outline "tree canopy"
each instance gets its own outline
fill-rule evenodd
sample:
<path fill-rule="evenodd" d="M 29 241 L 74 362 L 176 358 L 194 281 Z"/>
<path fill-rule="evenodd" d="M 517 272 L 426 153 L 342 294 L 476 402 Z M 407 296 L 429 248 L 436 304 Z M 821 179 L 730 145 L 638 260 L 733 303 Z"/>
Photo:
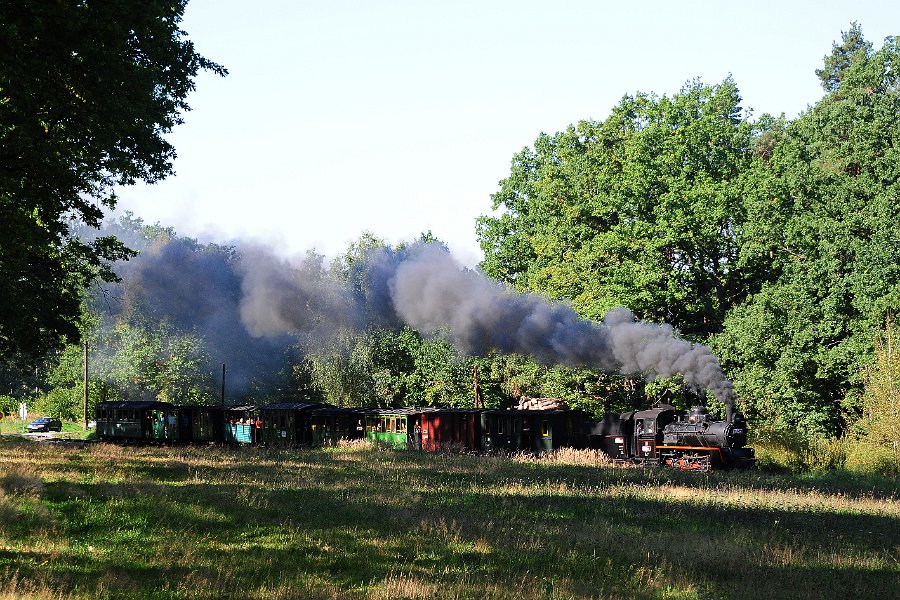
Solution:
<path fill-rule="evenodd" d="M 88 244 L 72 235 L 71 225 L 78 222 L 98 227 L 105 207 L 115 206 L 114 186 L 157 181 L 171 174 L 175 150 L 164 136 L 180 123 L 198 71 L 207 69 L 224 76 L 225 68 L 199 55 L 179 26 L 188 0 L 85 2 L 70 0 L 47 2 L 24 0 L 0 5 L 0 352 L 5 358 L 32 359 L 59 345 L 63 336 L 78 339 L 79 293 L 95 277 L 114 278 L 106 262 L 130 255 L 125 246 L 111 237 L 98 237 Z"/>
<path fill-rule="evenodd" d="M 554 136 L 542 134 L 531 147 L 514 156 L 511 173 L 493 196 L 493 209 L 503 209 L 499 215 L 480 217 L 477 230 L 485 256 L 483 268 L 490 275 L 525 289 L 569 299 L 584 316 L 598 319 L 612 306 L 627 305 L 641 318 L 670 322 L 689 335 L 703 337 L 719 329 L 725 311 L 742 299 L 754 274 L 751 265 L 739 264 L 738 240 L 743 222 L 741 175 L 749 164 L 753 127 L 743 116 L 737 86 L 729 79 L 714 87 L 693 81 L 672 97 L 643 94 L 624 97 L 603 122 L 583 121 Z"/>
<path fill-rule="evenodd" d="M 744 397 L 753 414 L 765 414 L 818 431 L 839 429 L 845 417 L 858 414 L 861 367 L 872 359 L 873 340 L 887 317 L 900 311 L 900 144 L 900 49 L 897 38 L 888 38 L 881 49 L 875 52 L 855 24 L 825 59 L 825 68 L 818 71 L 828 95 L 779 133 L 770 153 L 756 158 L 744 203 L 751 226 L 741 252 L 747 260 L 767 257 L 767 280 L 762 289 L 727 315 L 723 335 L 715 342 L 736 379 L 738 393 Z"/>
<path fill-rule="evenodd" d="M 520 288 L 570 300 L 582 315 L 599 319 L 610 306 L 626 305 L 644 319 L 670 322 L 692 339 L 713 344 L 735 382 L 740 402 L 753 418 L 767 418 L 811 433 L 836 432 L 859 413 L 861 367 L 872 359 L 873 340 L 888 316 L 900 310 L 900 202 L 898 198 L 900 123 L 900 48 L 897 37 L 888 38 L 877 52 L 854 23 L 816 71 L 827 95 L 794 121 L 764 115 L 754 121 L 741 109 L 738 89 L 730 78 L 715 86 L 693 81 L 672 97 L 641 94 L 624 97 L 604 122 L 583 121 L 555 135 L 543 135 L 513 158 L 510 174 L 493 197 L 494 214 L 479 218 L 478 235 L 485 254 L 484 270 Z"/>

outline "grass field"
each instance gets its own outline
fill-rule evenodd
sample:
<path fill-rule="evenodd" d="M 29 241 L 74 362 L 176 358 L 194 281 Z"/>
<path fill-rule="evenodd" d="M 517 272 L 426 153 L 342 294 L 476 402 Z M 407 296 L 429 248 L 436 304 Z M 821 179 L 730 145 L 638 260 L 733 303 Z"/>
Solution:
<path fill-rule="evenodd" d="M 804 477 L 753 472 L 698 474 L 614 467 L 589 452 L 567 452 L 546 458 L 478 456 L 387 451 L 362 444 L 327 450 L 272 451 L 253 449 L 49 445 L 4 435 L 0 442 L 0 598 L 548 598 L 895 598 L 900 587 L 900 510 L 896 481 L 836 475 Z"/>
<path fill-rule="evenodd" d="M 25 420 L 23 428 L 23 422 L 16 417 L 10 417 L 8 416 L 0 420 L 0 434 L 21 434 L 26 426 L 38 417 L 32 417 Z M 72 437 L 83 438 L 90 432 L 84 432 L 82 424 L 68 421 L 62 421 L 63 428 L 61 433 L 68 434 L 61 437 Z"/>

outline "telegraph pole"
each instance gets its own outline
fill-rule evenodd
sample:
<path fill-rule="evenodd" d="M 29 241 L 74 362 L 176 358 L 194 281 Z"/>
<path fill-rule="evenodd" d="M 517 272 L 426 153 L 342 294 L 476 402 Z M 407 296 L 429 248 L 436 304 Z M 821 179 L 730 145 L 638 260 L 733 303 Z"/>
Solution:
<path fill-rule="evenodd" d="M 474 408 L 479 409 L 482 403 L 479 385 L 478 376 L 478 368 L 476 363 L 473 368 L 473 380 L 474 402 Z"/>
<path fill-rule="evenodd" d="M 83 430 L 87 432 L 88 426 L 88 406 L 89 384 L 89 380 L 88 345 L 88 341 L 85 339 L 83 343 L 84 364 L 83 381 L 83 413 L 84 421 Z"/>

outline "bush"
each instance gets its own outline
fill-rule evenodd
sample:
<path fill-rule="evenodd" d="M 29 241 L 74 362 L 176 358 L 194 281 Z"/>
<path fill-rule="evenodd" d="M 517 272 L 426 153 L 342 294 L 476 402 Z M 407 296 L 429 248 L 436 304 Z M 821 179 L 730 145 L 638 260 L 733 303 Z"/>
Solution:
<path fill-rule="evenodd" d="M 752 442 L 756 454 L 758 467 L 765 470 L 787 470 L 797 472 L 807 471 L 822 472 L 845 467 L 846 453 L 846 439 L 830 438 L 808 438 L 796 430 L 774 427 L 764 427 L 756 430 Z"/>
<path fill-rule="evenodd" d="M 20 400 L 11 396 L 4 395 L 0 395 L 0 416 L 10 415 L 14 415 L 18 414 Z"/>
<path fill-rule="evenodd" d="M 883 332 L 874 341 L 874 362 L 863 370 L 864 391 L 862 399 L 862 416 L 852 429 L 855 436 L 848 445 L 847 467 L 855 471 L 892 476 L 900 473 L 900 348 L 897 343 L 898 335 L 897 327 L 889 319 Z"/>
<path fill-rule="evenodd" d="M 37 399 L 35 403 L 38 411 L 48 415 L 71 421 L 80 421 L 83 417 L 83 389 L 80 387 L 56 387 Z"/>
<path fill-rule="evenodd" d="M 859 473 L 874 474 L 890 477 L 900 476 L 900 461 L 892 448 L 875 445 L 864 439 L 850 440 L 847 445 L 845 466 L 848 470 Z"/>

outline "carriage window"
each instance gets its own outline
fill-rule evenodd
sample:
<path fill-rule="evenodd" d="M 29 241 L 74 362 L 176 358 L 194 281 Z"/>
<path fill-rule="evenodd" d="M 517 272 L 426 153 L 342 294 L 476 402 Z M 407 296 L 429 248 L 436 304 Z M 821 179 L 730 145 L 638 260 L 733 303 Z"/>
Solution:
<path fill-rule="evenodd" d="M 397 429 L 398 433 L 405 433 L 407 428 L 406 427 L 406 421 L 404 418 L 400 418 L 398 419 L 397 420 Z"/>
<path fill-rule="evenodd" d="M 549 421 L 545 420 L 544 419 L 541 423 L 541 433 L 542 437 L 549 437 L 550 432 Z"/>
<path fill-rule="evenodd" d="M 503 435 L 505 434 L 504 419 L 503 420 L 502 418 L 497 420 L 497 434 L 499 435 Z"/>

